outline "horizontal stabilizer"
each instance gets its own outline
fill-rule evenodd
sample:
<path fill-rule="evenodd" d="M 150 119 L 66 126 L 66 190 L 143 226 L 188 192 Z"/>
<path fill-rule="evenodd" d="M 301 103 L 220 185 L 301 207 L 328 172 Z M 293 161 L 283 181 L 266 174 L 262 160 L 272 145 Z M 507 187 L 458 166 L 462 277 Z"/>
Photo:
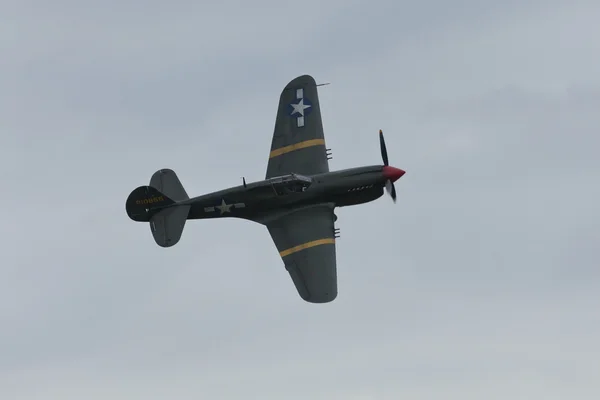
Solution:
<path fill-rule="evenodd" d="M 150 222 L 150 226 L 155 242 L 162 247 L 170 247 L 178 243 L 181 237 L 191 206 L 189 205 L 178 205 L 160 211 L 151 217 Z"/>
<path fill-rule="evenodd" d="M 173 200 L 178 201 L 188 200 L 189 197 L 179 179 L 174 171 L 170 169 L 162 169 L 155 172 L 152 176 L 149 184 Z"/>
<path fill-rule="evenodd" d="M 148 222 L 152 216 L 154 214 L 164 207 L 169 206 L 175 203 L 173 200 L 162 193 L 152 186 L 140 186 L 132 191 L 126 201 L 126 211 L 128 215 L 133 221 L 142 222 Z"/>

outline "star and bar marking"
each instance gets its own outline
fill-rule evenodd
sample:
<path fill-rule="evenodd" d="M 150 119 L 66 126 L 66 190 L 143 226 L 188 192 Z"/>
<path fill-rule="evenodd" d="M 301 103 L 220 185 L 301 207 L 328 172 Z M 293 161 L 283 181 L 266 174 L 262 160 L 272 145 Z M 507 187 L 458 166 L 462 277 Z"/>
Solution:
<path fill-rule="evenodd" d="M 299 102 L 295 104 L 293 103 L 289 104 L 292 108 L 291 114 L 289 115 L 293 117 L 298 114 L 297 118 L 296 116 L 297 127 L 305 127 L 305 115 L 308 115 L 312 109 L 312 105 L 309 99 L 304 97 L 304 92 L 302 88 L 296 89 L 296 98 Z"/>
<path fill-rule="evenodd" d="M 215 212 L 217 208 L 220 212 L 220 216 L 227 212 L 231 213 L 231 208 L 245 208 L 245 203 L 237 203 L 227 204 L 223 198 L 221 204 L 217 206 L 205 207 L 204 210 L 206 212 Z"/>

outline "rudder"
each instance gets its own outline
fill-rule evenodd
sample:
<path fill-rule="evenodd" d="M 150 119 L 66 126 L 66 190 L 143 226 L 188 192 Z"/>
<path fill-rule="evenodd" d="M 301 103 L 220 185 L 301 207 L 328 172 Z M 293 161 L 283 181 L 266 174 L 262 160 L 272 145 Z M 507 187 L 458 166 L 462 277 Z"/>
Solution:
<path fill-rule="evenodd" d="M 170 169 L 162 169 L 155 172 L 151 177 L 149 186 L 141 186 L 132 191 L 126 202 L 126 210 L 129 218 L 137 222 L 148 222 L 155 242 L 162 247 L 170 247 L 176 244 L 180 240 L 191 206 L 177 203 L 190 199 L 175 172 Z"/>
<path fill-rule="evenodd" d="M 159 210 L 175 203 L 172 199 L 162 193 L 152 186 L 140 186 L 132 191 L 128 197 L 126 203 L 126 211 L 131 220 L 138 222 L 149 222 L 151 217 Z"/>

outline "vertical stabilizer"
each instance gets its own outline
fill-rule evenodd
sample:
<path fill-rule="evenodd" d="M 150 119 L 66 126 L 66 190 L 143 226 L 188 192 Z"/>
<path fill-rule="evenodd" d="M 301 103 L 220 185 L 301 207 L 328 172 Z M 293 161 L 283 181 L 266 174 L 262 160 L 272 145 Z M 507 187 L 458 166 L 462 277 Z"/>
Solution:
<path fill-rule="evenodd" d="M 190 199 L 174 171 L 169 169 L 161 169 L 152 175 L 149 186 L 141 186 L 132 191 L 126 202 L 126 212 L 132 220 L 140 222 L 148 222 L 155 242 L 162 247 L 170 247 L 178 243 L 181 238 L 191 206 L 179 203 Z"/>

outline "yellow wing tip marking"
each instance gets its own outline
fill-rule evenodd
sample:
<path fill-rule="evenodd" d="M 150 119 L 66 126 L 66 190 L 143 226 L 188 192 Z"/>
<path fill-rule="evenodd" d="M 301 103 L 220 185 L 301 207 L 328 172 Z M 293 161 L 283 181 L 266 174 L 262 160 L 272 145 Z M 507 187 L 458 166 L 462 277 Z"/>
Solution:
<path fill-rule="evenodd" d="M 304 243 L 285 250 L 280 252 L 280 257 L 284 257 L 303 250 L 317 246 L 321 245 L 330 244 L 335 244 L 335 238 L 326 238 L 324 239 L 320 239 Z"/>
<path fill-rule="evenodd" d="M 282 147 L 271 151 L 269 159 L 275 157 L 297 150 L 320 145 L 325 145 L 325 139 L 311 139 L 294 144 Z"/>

